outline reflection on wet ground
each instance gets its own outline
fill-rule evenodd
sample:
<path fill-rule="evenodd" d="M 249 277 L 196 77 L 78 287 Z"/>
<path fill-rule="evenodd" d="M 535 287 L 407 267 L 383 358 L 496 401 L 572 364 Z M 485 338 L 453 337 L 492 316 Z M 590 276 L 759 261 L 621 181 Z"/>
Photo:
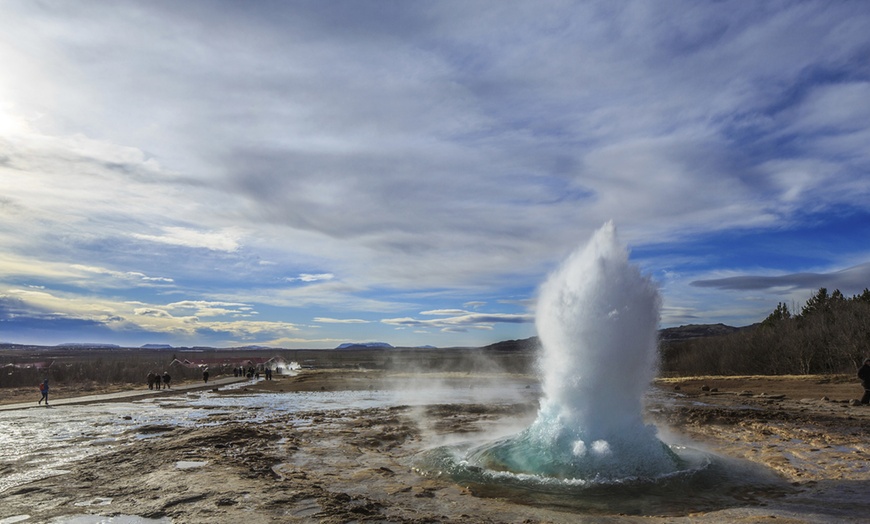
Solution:
<path fill-rule="evenodd" d="M 0 411 L 0 492 L 40 479 L 66 472 L 65 466 L 90 456 L 116 449 L 135 439 L 149 438 L 169 431 L 176 427 L 203 426 L 221 423 L 229 418 L 240 421 L 265 422 L 285 415 L 303 411 L 361 409 L 399 405 L 427 405 L 435 399 L 440 403 L 497 403 L 513 398 L 528 398 L 536 393 L 521 384 L 502 383 L 469 387 L 467 381 L 462 388 L 443 383 L 400 392 L 391 390 L 299 392 L 295 393 L 267 393 L 244 395 L 223 395 L 210 391 L 190 392 L 173 396 L 152 397 L 132 402 L 110 402 L 97 404 L 53 406 L 49 408 Z"/>

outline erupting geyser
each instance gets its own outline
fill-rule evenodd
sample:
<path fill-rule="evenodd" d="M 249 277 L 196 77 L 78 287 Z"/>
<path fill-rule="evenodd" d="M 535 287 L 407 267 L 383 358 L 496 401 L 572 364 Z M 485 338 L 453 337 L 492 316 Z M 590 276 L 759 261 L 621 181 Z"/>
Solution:
<path fill-rule="evenodd" d="M 751 464 L 721 457 L 682 445 L 669 446 L 659 440 L 655 426 L 644 422 L 644 399 L 655 372 L 660 300 L 656 285 L 628 260 L 628 249 L 618 241 L 613 223 L 608 223 L 595 233 L 587 245 L 571 254 L 541 287 L 536 324 L 542 347 L 541 363 L 542 393 L 536 419 L 529 427 L 510 437 L 476 446 L 473 442 L 431 449 L 419 457 L 420 472 L 449 476 L 479 495 L 501 497 L 525 504 L 636 514 L 670 514 L 710 509 L 745 503 L 747 497 L 763 488 L 781 494 L 786 488 L 776 476 Z"/>
<path fill-rule="evenodd" d="M 660 477 L 680 469 L 680 459 L 656 437 L 656 428 L 643 421 L 643 396 L 654 376 L 660 300 L 656 286 L 628 261 L 628 250 L 618 241 L 614 225 L 609 222 L 598 230 L 586 246 L 574 252 L 542 287 L 536 315 L 536 325 L 543 350 L 541 362 L 543 396 L 536 421 L 518 435 L 473 449 L 465 458 L 469 464 L 491 470 L 558 478 L 597 481 Z"/>

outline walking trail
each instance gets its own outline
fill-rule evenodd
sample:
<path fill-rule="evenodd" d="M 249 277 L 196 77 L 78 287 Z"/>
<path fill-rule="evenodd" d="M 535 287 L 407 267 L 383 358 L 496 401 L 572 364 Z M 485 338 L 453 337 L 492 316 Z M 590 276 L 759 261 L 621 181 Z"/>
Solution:
<path fill-rule="evenodd" d="M 128 400 L 152 396 L 169 395 L 184 391 L 192 391 L 215 388 L 229 384 L 247 381 L 250 379 L 237 377 L 224 377 L 211 380 L 207 383 L 199 382 L 192 382 L 161 390 L 138 389 L 102 394 L 59 398 L 54 394 L 57 389 L 52 388 L 49 398 L 49 407 L 68 405 L 93 403 L 120 400 Z M 35 408 L 46 409 L 45 405 L 39 405 L 38 401 L 0 405 L 0 411 L 5 411 Z"/>

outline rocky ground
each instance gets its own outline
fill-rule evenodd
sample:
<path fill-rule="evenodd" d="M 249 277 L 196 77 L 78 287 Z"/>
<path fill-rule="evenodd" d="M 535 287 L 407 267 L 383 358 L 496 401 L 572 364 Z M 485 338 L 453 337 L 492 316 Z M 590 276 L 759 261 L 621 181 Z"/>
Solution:
<path fill-rule="evenodd" d="M 17 515 L 30 515 L 28 522 L 51 522 L 55 517 L 86 514 L 133 515 L 175 523 L 374 522 L 566 523 L 571 522 L 863 522 L 868 511 L 870 407 L 849 404 L 861 392 L 852 377 L 702 377 L 658 381 L 650 403 L 650 416 L 668 438 L 695 443 L 717 453 L 750 461 L 775 471 L 789 490 L 766 493 L 761 490 L 741 503 L 712 511 L 670 511 L 665 514 L 580 513 L 556 506 L 519 504 L 508 498 L 480 496 L 474 489 L 435 475 L 423 475 L 414 468 L 416 456 L 435 440 L 470 434 L 495 421 L 507 418 L 530 419 L 536 410 L 534 401 L 498 405 L 436 404 L 419 408 L 406 407 L 297 413 L 265 423 L 250 423 L 233 414 L 215 414 L 210 422 L 221 423 L 194 428 L 155 427 L 153 438 L 141 439 L 111 453 L 82 461 L 67 474 L 44 479 L 7 491 L 0 500 L 0 524 Z M 307 371 L 294 378 L 262 382 L 226 394 L 242 395 L 264 391 L 280 392 L 408 386 L 408 377 L 351 372 Z"/>

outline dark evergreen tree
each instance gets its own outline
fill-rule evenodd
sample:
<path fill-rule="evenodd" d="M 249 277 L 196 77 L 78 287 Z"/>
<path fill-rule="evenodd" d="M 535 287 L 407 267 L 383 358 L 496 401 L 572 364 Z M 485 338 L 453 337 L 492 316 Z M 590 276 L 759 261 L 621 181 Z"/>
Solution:
<path fill-rule="evenodd" d="M 808 299 L 801 311 L 801 317 L 808 317 L 820 313 L 826 312 L 830 306 L 831 297 L 829 296 L 827 288 L 823 287 L 817 291 L 817 293 Z"/>
<path fill-rule="evenodd" d="M 772 327 L 781 322 L 791 319 L 792 317 L 788 307 L 785 303 L 779 302 L 775 310 L 761 323 L 766 327 Z"/>

